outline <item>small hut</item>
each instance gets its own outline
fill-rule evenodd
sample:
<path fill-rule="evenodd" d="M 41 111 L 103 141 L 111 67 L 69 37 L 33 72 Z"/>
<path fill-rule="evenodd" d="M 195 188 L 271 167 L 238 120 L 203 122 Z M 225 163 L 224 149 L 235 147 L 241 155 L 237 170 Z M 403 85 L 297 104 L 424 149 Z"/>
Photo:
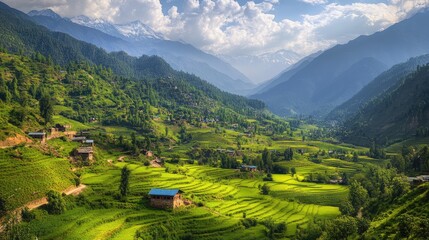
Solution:
<path fill-rule="evenodd" d="M 46 133 L 44 132 L 32 132 L 28 133 L 28 136 L 32 137 L 30 138 L 41 140 L 39 141 L 43 143 L 46 142 Z"/>
<path fill-rule="evenodd" d="M 241 171 L 250 172 L 256 172 L 257 170 L 257 166 L 251 165 L 241 165 Z"/>
<path fill-rule="evenodd" d="M 93 148 L 91 147 L 80 147 L 76 149 L 76 156 L 80 156 L 85 161 L 92 161 L 93 159 Z"/>
<path fill-rule="evenodd" d="M 152 188 L 149 193 L 150 201 L 150 205 L 155 208 L 172 209 L 179 207 L 183 205 L 182 193 L 183 193 L 181 190 L 177 189 L 164 189 Z"/>

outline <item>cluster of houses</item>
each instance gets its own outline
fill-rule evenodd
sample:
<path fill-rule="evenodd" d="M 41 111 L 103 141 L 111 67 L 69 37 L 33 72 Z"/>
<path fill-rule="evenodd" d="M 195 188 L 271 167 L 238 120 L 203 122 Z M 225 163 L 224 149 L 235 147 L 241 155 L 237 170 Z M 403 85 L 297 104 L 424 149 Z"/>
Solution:
<path fill-rule="evenodd" d="M 81 143 L 81 146 L 75 150 L 74 155 L 80 158 L 85 161 L 92 161 L 94 152 L 94 140 L 86 138 L 91 134 L 87 131 L 79 131 L 81 132 L 70 131 L 72 125 L 65 125 L 57 124 L 52 128 L 50 130 L 50 134 L 48 138 L 47 133 L 43 131 L 39 132 L 32 132 L 28 133 L 28 136 L 43 143 L 45 143 L 47 140 L 64 136 L 68 137 L 72 141 Z"/>

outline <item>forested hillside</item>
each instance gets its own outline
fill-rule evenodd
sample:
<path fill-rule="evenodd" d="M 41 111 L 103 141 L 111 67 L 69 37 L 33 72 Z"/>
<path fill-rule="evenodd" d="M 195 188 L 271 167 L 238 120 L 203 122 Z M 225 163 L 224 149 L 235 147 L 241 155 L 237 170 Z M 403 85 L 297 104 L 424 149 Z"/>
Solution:
<path fill-rule="evenodd" d="M 158 57 L 153 57 L 143 56 L 139 58 L 131 57 L 122 52 L 108 54 L 103 50 L 92 45 L 77 40 L 65 34 L 61 33 L 52 32 L 32 22 L 27 15 L 13 9 L 0 2 L 0 19 L 3 23 L 0 27 L 0 45 L 9 51 L 17 53 L 20 52 L 29 55 L 39 53 L 46 57 L 51 61 L 64 67 L 73 62 L 78 62 L 85 61 L 91 64 L 100 65 L 106 68 L 112 69 L 114 73 L 119 76 L 134 79 L 150 79 L 157 84 L 162 84 L 154 80 L 162 78 L 166 84 L 183 90 L 183 88 L 196 89 L 203 92 L 209 97 L 221 102 L 227 106 L 232 108 L 236 111 L 245 114 L 255 114 L 255 110 L 259 111 L 265 107 L 262 102 L 248 99 L 223 92 L 212 85 L 202 80 L 195 76 L 173 70 L 164 60 Z M 163 94 L 168 93 L 166 90 Z"/>
<path fill-rule="evenodd" d="M 429 65 L 417 67 L 417 71 L 409 75 L 401 81 L 394 85 L 384 93 L 368 103 L 353 117 L 346 121 L 342 125 L 341 134 L 344 140 L 352 143 L 369 145 L 374 142 L 378 144 L 386 144 L 415 136 L 423 137 L 428 136 L 429 118 L 429 110 L 428 106 L 429 100 Z"/>
<path fill-rule="evenodd" d="M 429 55 L 423 55 L 423 56 L 412 58 L 404 63 L 398 64 L 392 67 L 392 68 L 381 74 L 372 81 L 361 90 L 357 94 L 347 101 L 333 110 L 327 117 L 328 120 L 343 121 L 355 115 L 362 108 L 372 100 L 374 100 L 377 96 L 381 95 L 390 88 L 399 82 L 403 80 L 408 75 L 416 70 L 418 66 L 426 65 L 429 61 Z"/>

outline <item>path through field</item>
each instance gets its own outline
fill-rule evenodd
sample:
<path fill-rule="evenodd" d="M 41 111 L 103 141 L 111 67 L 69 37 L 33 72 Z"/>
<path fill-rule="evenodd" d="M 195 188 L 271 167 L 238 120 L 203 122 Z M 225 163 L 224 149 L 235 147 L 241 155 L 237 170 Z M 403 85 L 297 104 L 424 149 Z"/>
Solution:
<path fill-rule="evenodd" d="M 27 208 L 31 210 L 38 208 L 48 203 L 47 198 L 45 197 L 30 202 L 21 207 L 14 210 L 11 213 L 16 216 L 19 222 L 20 220 L 20 215 L 21 211 L 25 208 Z M 80 186 L 71 186 L 63 191 L 62 193 L 63 193 L 67 195 L 71 195 L 76 196 L 80 194 L 87 186 L 83 184 L 78 185 Z M 4 228 L 3 224 L 1 225 L 0 226 L 0 233 L 3 232 Z M 0 223 L 4 223 L 4 219 L 0 219 Z"/>

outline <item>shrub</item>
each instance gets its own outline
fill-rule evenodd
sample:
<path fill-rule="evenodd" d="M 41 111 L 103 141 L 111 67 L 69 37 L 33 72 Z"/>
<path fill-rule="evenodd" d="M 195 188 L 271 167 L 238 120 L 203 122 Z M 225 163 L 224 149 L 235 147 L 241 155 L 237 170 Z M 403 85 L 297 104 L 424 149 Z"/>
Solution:
<path fill-rule="evenodd" d="M 270 187 L 266 184 L 264 184 L 261 188 L 261 193 L 264 195 L 268 195 L 270 191 Z"/>
<path fill-rule="evenodd" d="M 22 208 L 21 214 L 22 220 L 25 222 L 29 222 L 34 219 L 35 219 L 36 215 L 32 212 L 26 207 L 23 210 Z"/>
<path fill-rule="evenodd" d="M 241 220 L 241 224 L 247 229 L 248 228 L 253 227 L 257 225 L 257 220 L 253 218 L 246 218 Z"/>
<path fill-rule="evenodd" d="M 47 193 L 47 197 L 48 201 L 47 208 L 48 213 L 53 214 L 61 214 L 65 212 L 66 208 L 66 204 L 62 196 L 59 192 L 56 192 L 51 190 Z"/>

